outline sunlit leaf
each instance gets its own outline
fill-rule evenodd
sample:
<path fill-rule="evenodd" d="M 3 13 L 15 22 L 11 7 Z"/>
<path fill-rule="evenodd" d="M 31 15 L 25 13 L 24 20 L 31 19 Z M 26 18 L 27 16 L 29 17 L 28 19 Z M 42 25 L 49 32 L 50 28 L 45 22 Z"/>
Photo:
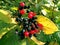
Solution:
<path fill-rule="evenodd" d="M 18 36 L 18 35 L 15 34 L 15 30 L 13 29 L 7 33 L 6 32 L 6 36 L 5 34 L 1 40 L 0 38 L 0 45 L 26 45 L 26 40 L 24 39 L 25 40 L 20 40 Z"/>
<path fill-rule="evenodd" d="M 51 34 L 57 31 L 58 31 L 58 29 L 56 25 L 48 18 L 41 15 L 42 16 L 38 16 L 37 18 L 37 22 L 42 24 L 44 27 L 43 32 L 46 34 Z M 54 28 L 53 29 L 53 27 L 54 27 Z"/>
<path fill-rule="evenodd" d="M 4 34 L 5 36 L 5 34 L 9 31 L 15 27 L 14 24 L 6 23 L 5 22 L 0 20 L 0 40 Z"/>
<path fill-rule="evenodd" d="M 10 23 L 11 21 L 11 16 L 7 11 L 1 10 L 0 11 L 0 20 L 4 21 L 5 22 Z"/>

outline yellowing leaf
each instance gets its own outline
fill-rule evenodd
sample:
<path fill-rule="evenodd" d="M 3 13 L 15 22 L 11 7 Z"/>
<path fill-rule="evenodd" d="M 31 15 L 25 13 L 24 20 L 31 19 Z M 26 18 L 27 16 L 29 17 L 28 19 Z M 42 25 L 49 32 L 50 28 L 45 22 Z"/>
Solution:
<path fill-rule="evenodd" d="M 11 7 L 11 10 L 18 10 L 18 7 Z"/>
<path fill-rule="evenodd" d="M 47 17 L 40 15 L 42 16 L 37 16 L 37 22 L 42 24 L 44 26 L 43 31 L 45 34 L 51 34 L 57 31 L 58 31 L 58 29 L 56 25 L 49 19 Z"/>
<path fill-rule="evenodd" d="M 7 23 L 11 23 L 12 19 L 11 21 L 11 16 L 9 12 L 5 10 L 0 9 L 0 20 L 1 20 Z"/>
<path fill-rule="evenodd" d="M 6 10 L 4 10 L 0 9 L 0 20 L 4 21 L 4 22 L 17 24 L 15 21 L 15 18 L 11 18 L 11 16 L 10 12 L 9 12 Z"/>

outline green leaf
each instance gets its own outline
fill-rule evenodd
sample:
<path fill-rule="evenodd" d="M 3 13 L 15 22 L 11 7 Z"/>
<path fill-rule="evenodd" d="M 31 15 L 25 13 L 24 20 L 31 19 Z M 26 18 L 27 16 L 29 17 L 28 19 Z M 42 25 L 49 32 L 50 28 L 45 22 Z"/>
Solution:
<path fill-rule="evenodd" d="M 59 45 L 58 42 L 54 41 L 53 41 L 48 44 L 49 45 Z"/>
<path fill-rule="evenodd" d="M 10 23 L 11 21 L 11 17 L 8 16 L 10 15 L 6 15 L 1 12 L 0 13 L 0 20 L 1 20 L 5 22 Z M 1 10 L 0 9 L 0 11 L 1 11 Z"/>
<path fill-rule="evenodd" d="M 38 45 L 32 40 L 27 38 L 26 41 L 26 45 Z"/>
<path fill-rule="evenodd" d="M 59 0 L 53 0 L 53 3 L 56 4 L 57 4 Z"/>
<path fill-rule="evenodd" d="M 60 44 L 60 31 L 59 31 L 55 33 L 54 36 L 55 40 Z"/>
<path fill-rule="evenodd" d="M 45 42 L 49 42 L 54 40 L 53 35 L 45 35 L 41 30 L 40 34 L 35 35 L 38 36 L 36 38 L 40 41 Z"/>
<path fill-rule="evenodd" d="M 0 37 L 1 39 L 3 35 L 4 35 L 13 28 L 16 26 L 14 24 L 6 23 L 5 22 L 0 20 Z"/>
<path fill-rule="evenodd" d="M 18 35 L 15 34 L 15 28 L 13 29 L 7 33 L 6 32 L 6 36 L 5 34 L 1 40 L 0 38 L 0 45 L 26 45 L 26 40 L 25 39 L 21 40 L 20 40 Z"/>
<path fill-rule="evenodd" d="M 46 38 L 44 34 L 42 33 L 44 32 L 40 32 L 40 34 L 37 34 L 37 38 L 39 41 L 46 42 Z"/>

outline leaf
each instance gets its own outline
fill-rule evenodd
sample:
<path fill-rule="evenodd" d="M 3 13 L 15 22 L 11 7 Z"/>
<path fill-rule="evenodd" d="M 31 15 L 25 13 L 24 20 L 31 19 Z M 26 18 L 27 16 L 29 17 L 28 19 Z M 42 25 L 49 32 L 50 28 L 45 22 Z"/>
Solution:
<path fill-rule="evenodd" d="M 58 29 L 57 27 L 50 19 L 46 17 L 41 15 L 42 16 L 37 16 L 37 22 L 42 24 L 44 27 L 43 28 L 43 32 L 48 35 L 49 34 L 51 34 L 59 30 Z M 54 28 L 53 29 L 53 27 L 54 27 Z"/>
<path fill-rule="evenodd" d="M 5 34 L 1 40 L 0 38 L 0 45 L 26 45 L 26 43 L 25 39 L 21 40 L 19 39 L 18 35 L 15 34 L 15 28 L 12 29 L 12 30 L 7 33 L 6 32 L 6 36 Z"/>
<path fill-rule="evenodd" d="M 35 35 L 37 36 L 37 38 L 36 36 L 37 40 L 47 43 L 45 42 L 48 42 L 54 41 L 53 35 L 47 35 L 43 33 L 45 32 L 41 31 L 40 34 Z"/>
<path fill-rule="evenodd" d="M 58 42 L 54 41 L 53 41 L 48 44 L 49 45 L 59 45 Z"/>
<path fill-rule="evenodd" d="M 34 41 L 28 38 L 26 40 L 26 45 L 37 45 Z"/>
<path fill-rule="evenodd" d="M 0 40 L 4 34 L 5 35 L 8 31 L 9 31 L 17 25 L 14 26 L 14 24 L 12 24 L 12 20 L 9 12 L 8 12 L 4 10 L 1 10 L 0 8 Z"/>
<path fill-rule="evenodd" d="M 3 35 L 4 35 L 9 31 L 16 26 L 16 25 L 8 23 L 4 23 L 6 22 L 0 20 L 0 39 L 1 39 Z"/>
<path fill-rule="evenodd" d="M 30 38 L 38 45 L 44 45 L 46 43 L 40 40 L 37 40 L 39 39 L 33 36 Z M 41 38 L 38 36 L 37 36 L 37 37 Z"/>
<path fill-rule="evenodd" d="M 54 32 L 54 37 L 56 41 L 60 44 L 60 31 L 59 31 L 55 33 Z"/>
<path fill-rule="evenodd" d="M 47 41 L 45 36 L 43 32 L 40 32 L 40 34 L 37 34 L 37 38 L 36 36 L 37 40 L 44 42 L 46 42 Z"/>
<path fill-rule="evenodd" d="M 9 23 L 13 20 L 11 20 L 11 15 L 9 14 L 10 13 L 5 10 L 1 10 L 0 8 L 0 20 L 4 21 L 5 22 Z"/>

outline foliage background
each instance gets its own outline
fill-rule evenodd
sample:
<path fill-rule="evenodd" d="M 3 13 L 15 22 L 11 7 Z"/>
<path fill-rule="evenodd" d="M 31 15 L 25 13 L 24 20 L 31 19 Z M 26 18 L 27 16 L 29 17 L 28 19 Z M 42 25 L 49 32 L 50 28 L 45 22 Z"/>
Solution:
<path fill-rule="evenodd" d="M 20 40 L 19 37 L 15 34 L 15 29 L 17 29 L 20 30 L 20 28 L 19 25 L 16 25 L 17 24 L 11 23 L 12 20 L 11 20 L 11 17 L 13 17 L 16 14 L 17 10 L 15 8 L 17 8 L 19 6 L 19 3 L 22 1 L 22 2 L 25 2 L 26 3 L 26 5 L 30 5 L 31 7 L 30 10 L 34 11 L 35 12 L 37 13 L 37 15 L 43 15 L 49 18 L 50 19 L 58 26 L 59 30 L 60 30 L 60 0 L 32 0 L 32 1 L 28 1 L 28 0 L 0 0 L 0 45 L 38 45 L 34 41 L 28 39 Z M 46 42 L 46 44 L 45 45 L 60 45 L 60 31 L 57 32 L 51 35 L 46 35 L 42 31 L 41 34 L 37 35 L 37 37 L 36 37 L 39 40 L 43 42 Z M 1 11 L 1 10 L 4 10 L 8 12 Z M 28 40 L 30 41 L 28 42 Z M 9 15 L 11 15 L 9 16 Z M 12 16 L 10 17 L 10 16 Z M 34 42 L 34 43 L 33 42 Z"/>

